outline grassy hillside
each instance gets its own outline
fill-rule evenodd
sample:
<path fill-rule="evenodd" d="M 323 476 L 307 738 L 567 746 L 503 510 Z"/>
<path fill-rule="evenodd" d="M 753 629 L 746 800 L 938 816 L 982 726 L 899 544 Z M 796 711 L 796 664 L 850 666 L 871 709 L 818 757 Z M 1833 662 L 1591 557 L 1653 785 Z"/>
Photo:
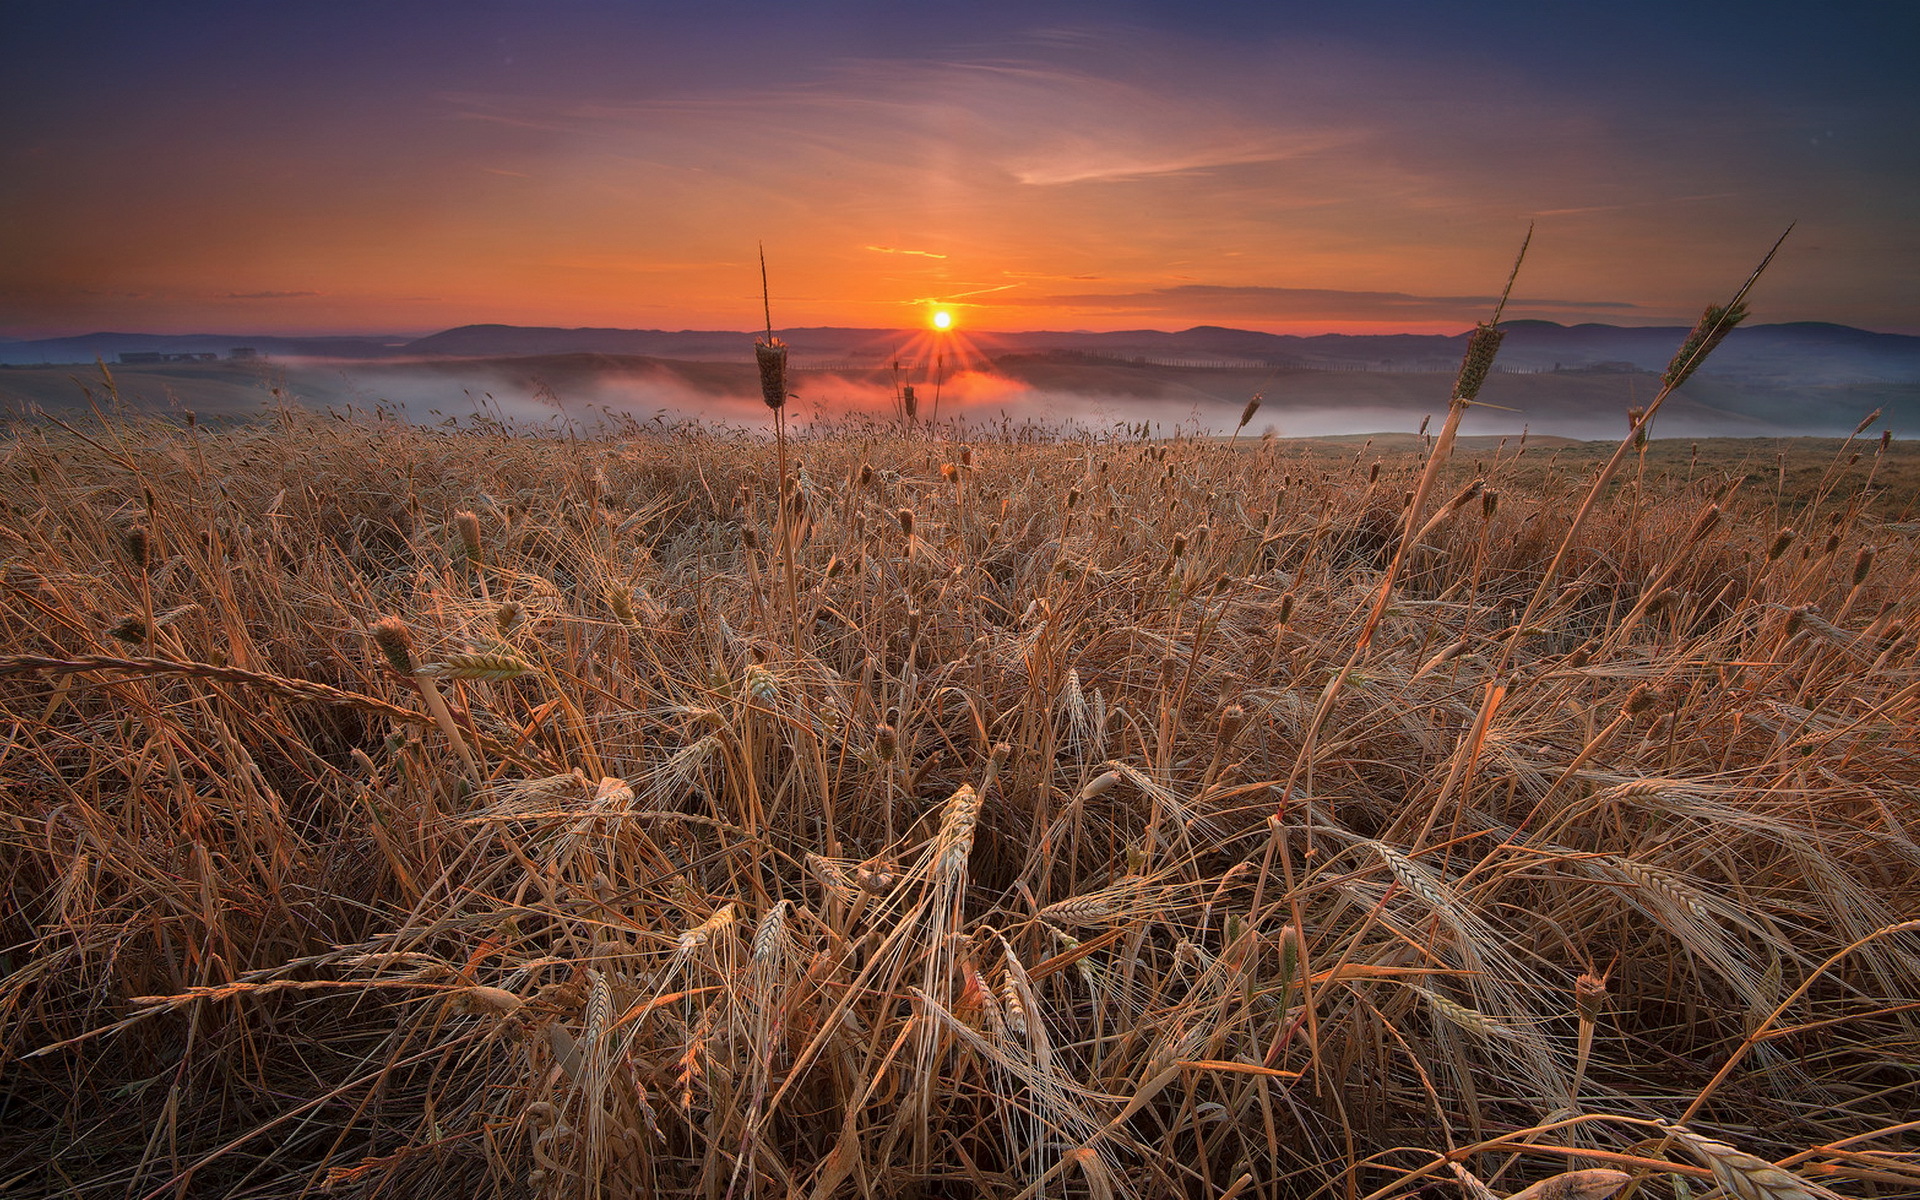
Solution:
<path fill-rule="evenodd" d="M 1589 476 L 1563 445 L 1462 444 L 1409 525 L 1425 447 L 1190 441 L 939 442 L 862 424 L 803 437 L 784 488 L 765 441 L 687 426 L 568 441 L 287 411 L 226 432 L 132 420 L 78 431 L 17 425 L 3 445 L 0 810 L 0 1190 L 10 1195 L 855 1196 L 1401 1196 L 1468 1170 L 1506 1192 L 1576 1166 L 1628 1171 L 1651 1194 L 1913 1194 L 1920 1085 L 1920 758 L 1920 560 L 1898 442 L 1820 448 L 1777 497 L 1762 454 L 1655 447 L 1582 513 Z"/>

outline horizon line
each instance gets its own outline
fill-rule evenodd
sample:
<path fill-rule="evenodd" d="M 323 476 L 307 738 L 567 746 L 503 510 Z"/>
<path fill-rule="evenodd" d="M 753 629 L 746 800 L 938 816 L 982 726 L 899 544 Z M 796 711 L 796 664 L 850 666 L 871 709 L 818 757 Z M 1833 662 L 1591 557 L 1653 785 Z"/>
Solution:
<path fill-rule="evenodd" d="M 69 341 L 96 337 L 243 338 L 317 340 L 384 340 L 405 343 L 468 329 L 534 330 L 573 333 L 612 333 L 703 334 L 755 337 L 761 330 L 708 327 L 524 324 L 500 321 L 475 321 L 433 328 L 422 332 L 403 330 L 229 330 L 205 329 L 177 332 L 148 329 L 91 329 L 81 332 L 24 335 L 0 331 L 0 344 Z M 1048 327 L 1032 328 L 988 328 L 969 325 L 942 332 L 944 336 L 991 336 L 1169 334 L 1216 330 L 1281 338 L 1429 336 L 1458 337 L 1470 333 L 1474 325 L 1466 324 L 1455 334 L 1393 325 L 1357 333 L 1349 329 L 1318 329 L 1313 332 L 1278 332 L 1268 329 L 1203 321 L 1174 328 L 1144 325 L 1105 329 Z M 1688 321 L 1619 323 L 1604 321 L 1561 322 L 1546 318 L 1521 318 L 1499 321 L 1502 327 L 1521 325 L 1550 326 L 1563 329 L 1602 328 L 1629 330 L 1690 329 Z M 931 335 L 937 331 L 913 326 L 812 324 L 775 327 L 774 333 L 837 332 Z M 1920 337 L 1920 329 L 1873 328 L 1837 321 L 1799 320 L 1743 323 L 1742 330 L 1811 325 L 1898 337 Z M 1365 322 L 1339 322 L 1345 325 L 1373 324 Z M 1425 322 L 1430 325 L 1454 323 Z"/>

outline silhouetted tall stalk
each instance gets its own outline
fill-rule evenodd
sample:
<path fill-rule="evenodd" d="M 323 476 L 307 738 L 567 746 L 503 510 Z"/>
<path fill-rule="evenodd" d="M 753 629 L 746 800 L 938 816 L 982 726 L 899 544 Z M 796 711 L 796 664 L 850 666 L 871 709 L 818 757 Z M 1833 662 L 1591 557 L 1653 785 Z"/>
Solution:
<path fill-rule="evenodd" d="M 1780 236 L 1726 306 L 1709 305 L 1662 375 L 1662 386 L 1607 463 L 1597 473 L 1558 548 L 1506 642 L 1498 662 L 1502 672 L 1511 662 L 1515 648 L 1551 590 L 1582 526 L 1624 461 L 1646 439 L 1645 431 L 1666 399 L 1699 368 L 1706 358 L 1747 314 L 1744 301 L 1792 231 L 1792 224 Z"/>
<path fill-rule="evenodd" d="M 1406 511 L 1402 537 L 1381 580 L 1376 597 L 1345 666 L 1332 675 L 1322 692 L 1288 782 L 1289 790 L 1304 775 L 1310 787 L 1318 734 L 1339 698 L 1340 692 L 1367 657 L 1373 636 L 1390 601 L 1401 566 L 1415 544 L 1438 522 L 1478 494 L 1477 484 L 1461 494 L 1425 526 L 1419 520 L 1439 469 L 1449 456 L 1465 410 L 1474 402 L 1490 370 L 1504 335 L 1497 327 L 1534 232 L 1530 225 L 1491 320 L 1477 326 L 1470 337 L 1450 400 L 1447 418 L 1432 447 Z"/>
<path fill-rule="evenodd" d="M 770 299 L 763 245 L 759 252 L 763 287 L 764 339 L 756 342 L 755 347 L 764 403 L 774 412 L 776 434 L 778 470 L 776 491 L 777 517 L 776 534 L 783 563 L 783 575 L 793 648 L 797 656 L 800 646 L 792 500 L 787 494 L 788 474 L 784 409 L 789 396 L 787 376 L 789 347 L 772 333 Z"/>

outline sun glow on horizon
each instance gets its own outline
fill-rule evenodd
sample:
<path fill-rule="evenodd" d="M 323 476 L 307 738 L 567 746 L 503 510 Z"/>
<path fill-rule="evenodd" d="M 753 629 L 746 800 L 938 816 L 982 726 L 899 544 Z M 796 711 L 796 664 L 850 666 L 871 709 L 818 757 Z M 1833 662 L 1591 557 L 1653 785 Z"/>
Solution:
<path fill-rule="evenodd" d="M 931 321 L 934 328 L 943 331 L 950 329 L 953 323 L 952 313 L 945 310 L 937 310 L 932 314 Z"/>

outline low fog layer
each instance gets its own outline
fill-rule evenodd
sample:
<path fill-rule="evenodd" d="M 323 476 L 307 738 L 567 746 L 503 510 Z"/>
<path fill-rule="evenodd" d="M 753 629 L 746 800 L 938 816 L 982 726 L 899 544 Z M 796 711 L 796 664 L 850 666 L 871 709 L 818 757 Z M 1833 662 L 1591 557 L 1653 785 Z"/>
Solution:
<path fill-rule="evenodd" d="M 1231 434 L 1249 398 L 1263 399 L 1245 434 L 1299 437 L 1417 429 L 1423 419 L 1445 414 L 1452 373 L 1384 373 L 1025 364 L 1006 372 L 970 371 L 913 380 L 918 418 L 978 426 L 1071 425 L 1094 431 L 1147 421 L 1157 433 Z M 585 363 L 566 359 L 329 366 L 326 370 L 347 385 L 323 401 L 384 407 L 413 421 L 430 422 L 484 413 L 519 424 L 584 428 L 628 420 L 702 421 L 762 431 L 770 419 L 749 367 L 657 361 Z M 1843 434 L 1874 408 L 1887 408 L 1889 420 L 1920 418 L 1920 386 L 1770 389 L 1702 377 L 1692 381 L 1663 406 L 1657 431 L 1671 437 Z M 1584 439 L 1615 439 L 1626 431 L 1628 409 L 1649 403 L 1659 384 L 1648 374 L 1580 375 L 1494 375 L 1462 424 L 1465 433 L 1506 434 L 1522 431 Z M 901 413 L 893 380 L 884 373 L 794 371 L 788 417 L 798 423 L 865 418 L 893 422 Z"/>
<path fill-rule="evenodd" d="M 793 371 L 788 416 L 793 422 L 899 419 L 896 384 L 913 384 L 919 419 L 979 426 L 1076 426 L 1094 432 L 1146 421 L 1156 435 L 1232 433 L 1249 398 L 1263 398 L 1244 434 L 1301 437 L 1417 429 L 1424 418 L 1443 416 L 1453 380 L 1451 371 L 1338 371 L 1259 367 L 1208 369 L 1134 363 L 1022 359 L 987 369 L 895 377 L 887 371 Z M 693 420 L 763 432 L 771 425 L 752 365 L 589 354 L 564 354 L 522 358 L 352 361 L 310 359 L 111 368 L 120 401 L 140 409 L 192 409 L 207 417 L 251 415 L 282 401 L 323 410 L 383 411 L 421 425 L 489 418 L 524 427 L 579 430 Z M 1664 404 L 1655 432 L 1666 437 L 1842 435 L 1877 408 L 1898 433 L 1920 426 L 1920 384 L 1896 383 L 1780 387 L 1701 373 Z M 1660 384 L 1648 371 L 1495 373 L 1462 424 L 1465 433 L 1554 435 L 1584 439 L 1615 439 L 1626 431 L 1628 409 L 1649 403 Z M 0 406 L 13 410 L 85 408 L 86 390 L 104 394 L 98 370 L 14 368 L 0 372 Z"/>

